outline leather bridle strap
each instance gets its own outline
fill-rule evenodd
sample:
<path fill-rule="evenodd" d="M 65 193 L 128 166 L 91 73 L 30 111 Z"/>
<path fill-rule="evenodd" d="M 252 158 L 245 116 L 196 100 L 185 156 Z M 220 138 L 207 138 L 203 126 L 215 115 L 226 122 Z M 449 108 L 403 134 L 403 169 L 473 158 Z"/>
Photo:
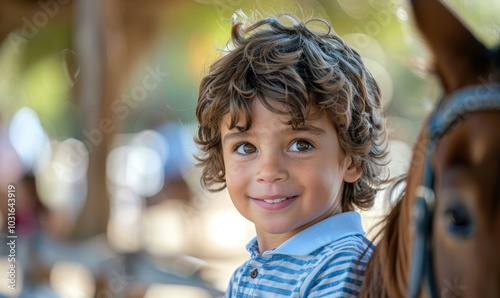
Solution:
<path fill-rule="evenodd" d="M 438 141 L 451 126 L 468 114 L 479 111 L 500 111 L 500 84 L 490 84 L 488 85 L 481 85 L 463 88 L 450 95 L 446 102 L 434 111 L 429 120 L 429 141 L 426 147 L 425 164 L 423 180 L 421 185 L 417 187 L 415 195 L 416 199 L 414 206 L 414 229 L 413 256 L 410 272 L 409 297 L 418 297 L 425 279 L 428 291 L 430 297 L 437 297 L 432 262 L 432 227 L 435 204 L 434 183 L 434 174 L 431 157 Z"/>
<path fill-rule="evenodd" d="M 431 141 L 437 142 L 451 125 L 467 114 L 479 111 L 496 110 L 500 110 L 500 84 L 491 84 L 487 85 L 482 85 L 466 87 L 451 94 L 445 104 L 433 113 L 429 121 L 429 137 Z"/>

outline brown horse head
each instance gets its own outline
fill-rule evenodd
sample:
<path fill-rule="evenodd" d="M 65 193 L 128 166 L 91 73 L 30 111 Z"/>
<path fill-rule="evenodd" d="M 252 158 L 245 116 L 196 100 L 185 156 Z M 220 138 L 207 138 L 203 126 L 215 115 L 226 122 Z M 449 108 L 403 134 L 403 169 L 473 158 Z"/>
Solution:
<path fill-rule="evenodd" d="M 404 191 L 386 219 L 379 235 L 377 247 L 368 266 L 361 293 L 361 297 L 408 297 L 413 286 L 412 295 L 454 297 L 500 297 L 500 209 L 500 133 L 496 132 L 500 124 L 500 49 L 487 49 L 439 0 L 412 0 L 412 5 L 415 21 L 432 54 L 434 70 L 441 82 L 443 92 L 432 114 L 424 124 L 414 147 L 411 165 L 406 178 Z M 425 209 L 429 218 L 423 233 L 412 224 L 415 217 L 422 217 L 421 209 L 415 214 L 415 204 L 426 201 Z M 416 272 L 423 272 L 424 278 L 415 280 Z M 426 240 L 425 245 L 421 245 L 422 238 Z M 420 266 L 421 271 L 414 269 Z"/>

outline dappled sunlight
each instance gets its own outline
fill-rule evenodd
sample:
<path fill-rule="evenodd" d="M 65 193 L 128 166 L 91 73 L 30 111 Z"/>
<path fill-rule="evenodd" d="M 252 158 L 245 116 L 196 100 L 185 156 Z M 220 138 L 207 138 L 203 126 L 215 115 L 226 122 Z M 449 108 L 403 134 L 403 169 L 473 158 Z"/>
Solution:
<path fill-rule="evenodd" d="M 8 132 L 10 142 L 23 164 L 24 170 L 36 172 L 47 162 L 47 159 L 50 155 L 50 148 L 49 139 L 42 126 L 39 117 L 35 111 L 27 107 L 23 107 L 15 113 L 11 120 Z"/>
<path fill-rule="evenodd" d="M 150 286 L 146 292 L 144 297 L 147 298 L 175 297 L 181 297 L 204 298 L 208 298 L 212 297 L 208 292 L 202 289 L 195 288 L 187 286 L 179 285 L 167 285 L 155 284 Z"/>
<path fill-rule="evenodd" d="M 73 298 L 87 298 L 94 297 L 95 289 L 94 279 L 92 273 L 80 263 L 61 261 L 53 265 L 50 275 L 50 283 L 55 292 L 62 297 Z"/>

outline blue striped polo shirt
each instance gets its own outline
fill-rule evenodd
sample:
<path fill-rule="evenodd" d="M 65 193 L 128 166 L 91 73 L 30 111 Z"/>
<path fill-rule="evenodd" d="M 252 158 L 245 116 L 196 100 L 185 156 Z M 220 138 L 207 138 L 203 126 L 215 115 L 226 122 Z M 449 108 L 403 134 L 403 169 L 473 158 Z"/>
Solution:
<path fill-rule="evenodd" d="M 345 212 L 325 219 L 295 235 L 275 249 L 259 254 L 257 238 L 252 239 L 246 247 L 252 257 L 238 268 L 232 276 L 226 293 L 226 297 L 256 298 L 257 297 L 356 297 L 362 282 L 366 265 L 373 251 L 374 245 L 366 238 L 362 227 L 360 214 L 356 212 Z"/>

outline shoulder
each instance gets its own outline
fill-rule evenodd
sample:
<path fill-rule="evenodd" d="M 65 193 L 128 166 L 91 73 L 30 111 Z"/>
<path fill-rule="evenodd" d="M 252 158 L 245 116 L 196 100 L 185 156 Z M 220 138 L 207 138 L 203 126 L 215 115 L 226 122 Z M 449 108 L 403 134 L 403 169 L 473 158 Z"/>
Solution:
<path fill-rule="evenodd" d="M 316 252 L 318 263 L 313 273 L 309 275 L 306 290 L 306 296 L 319 295 L 347 296 L 351 295 L 356 296 L 362 283 L 366 266 L 375 246 L 365 237 L 361 235 L 352 235 L 338 240 L 321 248 Z"/>
<path fill-rule="evenodd" d="M 363 235 L 359 234 L 344 237 L 337 240 L 324 246 L 322 249 L 324 251 L 325 255 L 334 256 L 340 253 L 344 253 L 349 252 L 354 255 L 358 255 L 359 256 L 368 254 L 369 258 L 375 247 L 373 243 Z"/>
<path fill-rule="evenodd" d="M 318 263 L 322 265 L 318 266 L 331 268 L 332 267 L 339 268 L 364 266 L 371 256 L 374 246 L 370 240 L 361 235 L 352 235 L 339 239 L 336 241 L 322 247 L 315 252 L 317 255 Z"/>

